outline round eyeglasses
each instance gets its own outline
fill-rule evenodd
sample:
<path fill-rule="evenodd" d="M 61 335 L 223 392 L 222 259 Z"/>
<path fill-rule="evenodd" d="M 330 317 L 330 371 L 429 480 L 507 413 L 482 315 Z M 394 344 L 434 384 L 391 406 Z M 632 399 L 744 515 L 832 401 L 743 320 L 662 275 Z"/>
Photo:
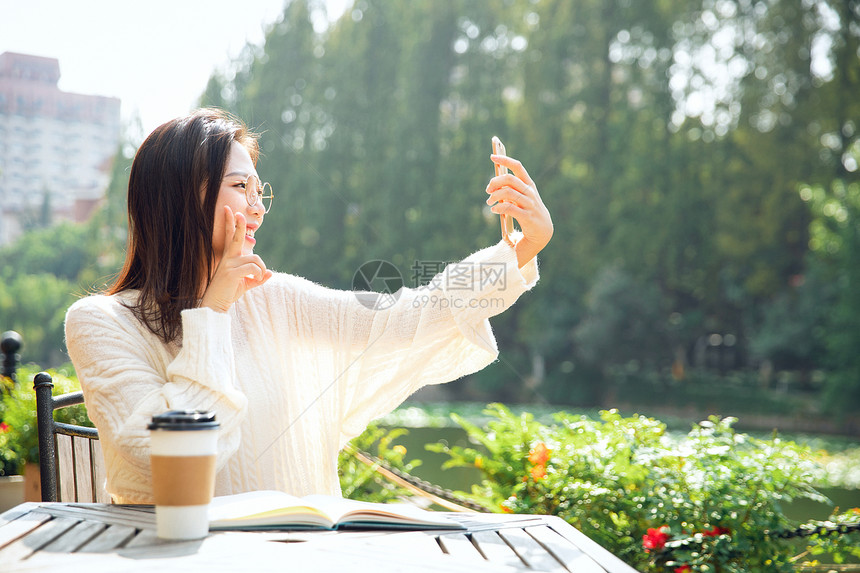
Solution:
<path fill-rule="evenodd" d="M 270 210 L 274 196 L 272 186 L 267 182 L 261 183 L 257 177 L 252 175 L 248 178 L 244 184 L 245 195 L 249 206 L 254 206 L 259 201 L 267 214 Z"/>

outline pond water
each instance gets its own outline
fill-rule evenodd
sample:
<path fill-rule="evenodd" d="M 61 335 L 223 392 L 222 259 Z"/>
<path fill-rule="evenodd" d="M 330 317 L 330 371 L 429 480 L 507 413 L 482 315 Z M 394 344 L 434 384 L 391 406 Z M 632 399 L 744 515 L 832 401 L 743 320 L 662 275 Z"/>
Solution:
<path fill-rule="evenodd" d="M 795 500 L 784 509 L 787 517 L 801 521 L 812 520 L 824 520 L 828 518 L 835 507 L 843 510 L 860 507 L 860 490 L 856 489 L 830 488 L 820 488 L 819 491 L 833 502 L 833 506 L 806 499 Z"/>

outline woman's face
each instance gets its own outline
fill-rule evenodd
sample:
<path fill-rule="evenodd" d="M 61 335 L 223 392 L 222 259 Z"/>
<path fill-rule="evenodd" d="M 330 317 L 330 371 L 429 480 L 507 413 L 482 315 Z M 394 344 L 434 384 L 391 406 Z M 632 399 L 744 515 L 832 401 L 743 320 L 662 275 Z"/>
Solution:
<path fill-rule="evenodd" d="M 234 214 L 243 213 L 247 223 L 244 243 L 242 250 L 243 254 L 251 254 L 256 242 L 254 238 L 255 233 L 263 221 L 265 210 L 260 200 L 253 206 L 248 205 L 245 193 L 245 186 L 249 176 L 259 177 L 247 149 L 239 143 L 233 142 L 228 157 L 216 205 L 213 235 L 213 248 L 215 256 L 215 267 L 219 263 L 223 254 L 225 243 L 225 231 L 226 217 L 224 213 L 224 205 L 229 206 Z"/>

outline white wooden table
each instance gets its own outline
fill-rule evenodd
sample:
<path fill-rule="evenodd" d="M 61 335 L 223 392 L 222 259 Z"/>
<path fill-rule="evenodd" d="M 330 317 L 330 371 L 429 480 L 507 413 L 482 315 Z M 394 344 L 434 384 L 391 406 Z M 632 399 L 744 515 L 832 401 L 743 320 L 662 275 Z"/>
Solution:
<path fill-rule="evenodd" d="M 82 571 L 88 573 L 104 571 L 188 572 L 205 571 L 380 571 L 477 573 L 488 572 L 543 571 L 581 573 L 635 573 L 635 570 L 559 518 L 548 516 L 485 514 L 445 514 L 467 526 L 466 531 L 307 531 L 217 532 L 197 541 L 167 541 L 156 538 L 153 506 L 64 503 L 24 503 L 0 515 L 0 570 L 5 572 L 32 571 Z"/>

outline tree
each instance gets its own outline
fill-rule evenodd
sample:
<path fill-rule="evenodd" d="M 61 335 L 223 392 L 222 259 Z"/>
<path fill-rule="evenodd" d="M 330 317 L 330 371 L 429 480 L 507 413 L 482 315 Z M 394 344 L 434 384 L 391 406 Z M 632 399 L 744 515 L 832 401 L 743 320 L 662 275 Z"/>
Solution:
<path fill-rule="evenodd" d="M 814 216 L 811 227 L 811 246 L 816 257 L 829 266 L 829 279 L 835 290 L 835 303 L 822 310 L 825 314 L 825 337 L 827 364 L 832 369 L 827 381 L 826 403 L 834 412 L 843 413 L 855 410 L 860 404 L 860 355 L 857 351 L 860 346 L 860 298 L 856 295 L 860 287 L 860 181 L 849 184 L 836 180 L 830 188 L 818 187 L 806 187 L 801 190 L 802 197 L 810 203 Z"/>
<path fill-rule="evenodd" d="M 5 330 L 14 330 L 21 334 L 23 342 L 21 351 L 22 361 L 43 364 L 62 364 L 68 361 L 64 352 L 64 319 L 66 310 L 83 292 L 72 282 L 47 273 L 33 274 L 22 274 L 13 272 L 8 267 L 0 271 L 0 322 Z"/>

